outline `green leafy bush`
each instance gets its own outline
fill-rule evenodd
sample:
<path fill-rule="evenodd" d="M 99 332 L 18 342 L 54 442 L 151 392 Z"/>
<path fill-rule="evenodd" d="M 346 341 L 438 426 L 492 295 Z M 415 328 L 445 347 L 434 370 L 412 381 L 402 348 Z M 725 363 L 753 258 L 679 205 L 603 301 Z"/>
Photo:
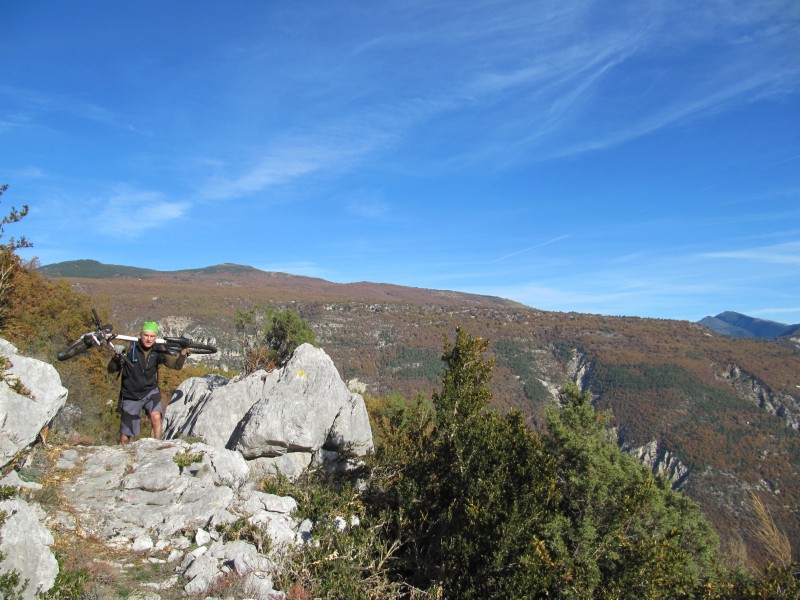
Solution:
<path fill-rule="evenodd" d="M 13 277 L 22 262 L 16 252 L 20 249 L 33 246 L 25 237 L 17 238 L 11 237 L 6 242 L 0 243 L 0 328 L 4 327 L 4 323 L 7 317 L 6 312 L 14 285 Z M 28 213 L 29 205 L 24 205 L 20 211 L 13 207 L 9 213 L 0 220 L 0 240 L 5 235 L 4 226 L 21 221 Z M 6 192 L 9 186 L 3 183 L 0 187 L 0 197 Z"/>
<path fill-rule="evenodd" d="M 16 570 L 12 570 L 0 574 L 0 598 L 7 600 L 21 600 L 28 585 L 28 581 L 20 583 L 20 573 Z M 6 485 L 0 489 L 3 493 L 3 500 L 10 498 L 9 489 Z M 0 511 L 0 527 L 2 527 L 8 516 L 5 511 Z M 5 555 L 0 551 L 0 563 L 5 559 Z"/>
<path fill-rule="evenodd" d="M 245 374 L 262 368 L 267 369 L 284 365 L 292 355 L 296 348 L 304 343 L 316 345 L 316 337 L 309 324 L 299 315 L 291 310 L 277 311 L 270 309 L 237 310 L 235 317 L 235 327 L 241 341 L 243 362 L 242 369 Z"/>
<path fill-rule="evenodd" d="M 184 469 L 192 465 L 192 464 L 202 462 L 204 456 L 200 453 L 190 453 L 188 448 L 182 452 L 176 453 L 173 458 L 173 460 L 178 466 L 181 473 Z"/>
<path fill-rule="evenodd" d="M 254 545 L 259 552 L 264 554 L 268 553 L 271 547 L 271 539 L 266 527 L 251 523 L 245 518 L 240 518 L 217 528 L 226 542 L 241 540 L 246 541 Z"/>

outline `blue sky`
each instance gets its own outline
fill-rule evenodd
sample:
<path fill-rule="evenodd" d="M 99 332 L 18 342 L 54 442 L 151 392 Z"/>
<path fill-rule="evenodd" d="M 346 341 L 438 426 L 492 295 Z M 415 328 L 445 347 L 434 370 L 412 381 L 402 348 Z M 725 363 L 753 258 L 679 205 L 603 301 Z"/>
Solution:
<path fill-rule="evenodd" d="M 4 233 L 29 237 L 42 264 L 85 258 L 167 271 L 230 262 L 342 282 L 369 281 L 497 295 L 547 310 L 693 320 L 728 309 L 787 323 L 800 323 L 800 4 L 796 0 L 599 2 L 442 1 L 396 2 L 141 1 L 132 3 L 49 1 L 0 4 L 0 182 L 9 184 L 0 211 L 29 204 L 30 215 Z"/>

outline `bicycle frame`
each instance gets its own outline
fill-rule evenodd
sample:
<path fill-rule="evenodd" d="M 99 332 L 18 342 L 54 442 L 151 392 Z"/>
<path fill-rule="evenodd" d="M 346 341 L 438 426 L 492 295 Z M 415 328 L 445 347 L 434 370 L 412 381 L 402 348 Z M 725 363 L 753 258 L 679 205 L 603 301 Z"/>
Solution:
<path fill-rule="evenodd" d="M 119 340 L 131 342 L 139 342 L 140 340 L 139 336 L 134 336 L 122 334 L 110 334 L 104 337 L 103 342 L 96 337 L 97 331 L 95 331 L 84 335 L 91 335 L 97 345 L 110 344 L 115 340 Z M 156 344 L 166 344 L 167 340 L 157 337 L 155 341 Z"/>
<path fill-rule="evenodd" d="M 140 337 L 113 333 L 113 326 L 109 324 L 103 325 L 94 307 L 92 311 L 96 327 L 93 331 L 85 333 L 57 355 L 58 360 L 67 360 L 92 348 L 105 347 L 115 351 L 113 342 L 117 340 L 131 342 L 138 342 Z M 217 352 L 217 348 L 212 345 L 194 342 L 191 338 L 182 337 L 157 337 L 154 343 L 166 347 L 167 352 L 173 353 L 187 349 L 193 354 L 209 354 Z"/>
<path fill-rule="evenodd" d="M 95 346 L 106 346 L 113 349 L 113 340 L 119 340 L 132 342 L 139 341 L 139 337 L 122 334 L 112 333 L 112 326 L 107 324 L 103 325 L 96 310 L 92 307 L 92 313 L 97 327 L 94 331 L 88 332 L 81 337 L 85 339 L 89 335 Z M 157 338 L 154 343 L 161 344 L 165 344 L 166 340 L 162 338 Z"/>

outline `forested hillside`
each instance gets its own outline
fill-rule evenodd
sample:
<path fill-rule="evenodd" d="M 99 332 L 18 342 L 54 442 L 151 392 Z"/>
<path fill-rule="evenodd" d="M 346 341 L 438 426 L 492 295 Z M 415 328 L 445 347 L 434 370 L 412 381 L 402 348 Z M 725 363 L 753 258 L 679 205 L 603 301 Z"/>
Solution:
<path fill-rule="evenodd" d="M 800 547 L 800 497 L 798 407 L 800 353 L 771 342 L 730 338 L 689 322 L 539 311 L 496 298 L 378 284 L 339 284 L 231 265 L 188 271 L 152 273 L 147 277 L 97 277 L 97 264 L 91 276 L 64 278 L 73 288 L 87 292 L 106 310 L 120 329 L 132 331 L 143 318 L 156 319 L 180 332 L 210 340 L 222 348 L 222 366 L 236 370 L 239 344 L 233 323 L 236 311 L 256 307 L 291 308 L 309 321 L 322 347 L 331 355 L 346 380 L 356 379 L 371 396 L 431 394 L 442 373 L 441 354 L 443 338 L 460 326 L 490 341 L 489 351 L 496 360 L 491 388 L 495 407 L 519 409 L 533 428 L 540 424 L 545 407 L 554 402 L 559 387 L 570 379 L 592 394 L 597 409 L 608 410 L 622 443 L 633 449 L 656 441 L 660 457 L 669 456 L 690 470 L 681 489 L 699 501 L 722 537 L 723 544 L 743 561 L 763 564 L 766 558 L 750 527 L 755 516 L 747 500 L 749 491 L 758 490 L 797 551 Z M 42 269 L 47 273 L 58 273 L 58 265 Z"/>

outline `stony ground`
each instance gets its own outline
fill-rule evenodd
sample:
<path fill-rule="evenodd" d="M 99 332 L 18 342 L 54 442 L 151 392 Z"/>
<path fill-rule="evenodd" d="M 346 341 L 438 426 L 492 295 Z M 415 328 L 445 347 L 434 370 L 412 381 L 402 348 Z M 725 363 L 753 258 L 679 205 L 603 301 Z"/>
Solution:
<path fill-rule="evenodd" d="M 155 600 L 253 597 L 245 592 L 245 578 L 223 565 L 222 559 L 212 560 L 213 549 L 234 548 L 233 544 L 223 544 L 215 527 L 198 528 L 200 521 L 226 522 L 225 512 L 236 512 L 232 516 L 257 514 L 281 536 L 295 536 L 289 516 L 293 500 L 259 493 L 243 480 L 238 463 L 227 463 L 229 457 L 207 447 L 194 447 L 182 442 L 159 442 L 148 440 L 126 447 L 38 446 L 18 469 L 19 477 L 42 487 L 21 492 L 24 498 L 41 506 L 46 516 L 43 522 L 56 539 L 52 549 L 59 559 L 62 572 L 68 574 L 67 583 L 77 588 L 82 584 L 85 598 Z M 245 553 L 237 552 L 237 565 L 272 564 L 248 545 Z M 201 561 L 205 570 L 218 575 L 210 585 L 198 578 L 190 592 L 185 591 L 198 576 Z M 270 597 L 263 591 L 254 597 Z M 232 558 L 224 564 L 235 565 Z"/>

